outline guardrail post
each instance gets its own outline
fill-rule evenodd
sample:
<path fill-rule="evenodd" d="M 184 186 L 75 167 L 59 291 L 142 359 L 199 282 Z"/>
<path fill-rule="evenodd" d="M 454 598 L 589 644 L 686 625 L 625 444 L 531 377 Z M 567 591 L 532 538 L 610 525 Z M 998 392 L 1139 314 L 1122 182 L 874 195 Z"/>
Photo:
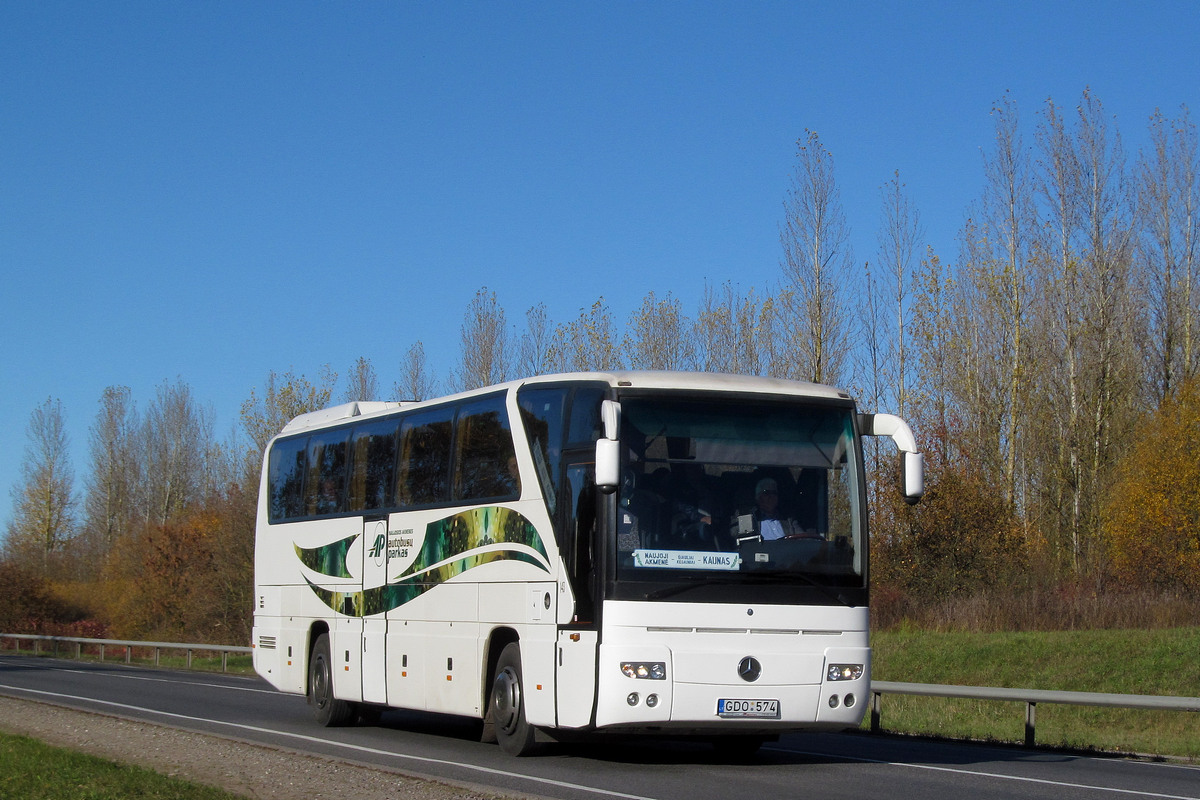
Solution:
<path fill-rule="evenodd" d="M 100 643 L 99 648 L 99 659 L 102 664 L 105 658 L 105 647 L 104 643 Z"/>
<path fill-rule="evenodd" d="M 157 668 L 160 664 L 160 648 L 155 646 L 154 651 L 154 663 Z"/>
<path fill-rule="evenodd" d="M 882 692 L 874 691 L 872 694 L 871 719 L 871 733 L 877 733 L 880 731 L 881 723 L 881 700 Z"/>
<path fill-rule="evenodd" d="M 1026 701 L 1026 708 L 1025 733 L 1025 747 L 1033 747 L 1035 743 L 1036 707 L 1036 702 Z"/>
<path fill-rule="evenodd" d="M 132 647 L 126 645 L 125 652 L 125 659 L 127 664 L 131 664 L 132 656 Z"/>
<path fill-rule="evenodd" d="M 222 663 L 222 673 L 227 672 L 227 665 L 228 651 L 222 649 L 221 653 Z"/>
<path fill-rule="evenodd" d="M 192 666 L 192 655 L 193 651 L 189 648 L 186 652 L 187 653 L 186 658 L 186 665 L 189 670 Z"/>

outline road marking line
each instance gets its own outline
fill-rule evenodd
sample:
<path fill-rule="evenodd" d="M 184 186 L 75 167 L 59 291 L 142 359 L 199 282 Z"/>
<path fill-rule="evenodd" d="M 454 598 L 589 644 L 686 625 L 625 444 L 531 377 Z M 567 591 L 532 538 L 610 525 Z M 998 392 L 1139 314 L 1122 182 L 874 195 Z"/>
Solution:
<path fill-rule="evenodd" d="M 1066 788 L 1083 789 L 1170 800 L 1200 800 L 1198 797 L 1173 795 L 1137 790 L 1082 784 L 1020 776 L 1007 775 L 974 770 L 890 761 L 856 756 L 806 751 L 780 747 L 769 748 L 776 751 L 818 757 L 847 760 L 931 771 L 977 776 Z"/>
<path fill-rule="evenodd" d="M 137 711 L 185 721 L 208 723 L 259 733 L 269 734 L 348 749 L 360 752 L 425 763 L 459 768 L 508 778 L 528 781 L 627 800 L 656 800 L 648 797 L 614 791 L 455 761 L 406 754 L 324 739 L 316 737 L 243 724 L 179 714 L 98 699 L 0 684 L 0 689 L 97 704 L 133 711 Z"/>

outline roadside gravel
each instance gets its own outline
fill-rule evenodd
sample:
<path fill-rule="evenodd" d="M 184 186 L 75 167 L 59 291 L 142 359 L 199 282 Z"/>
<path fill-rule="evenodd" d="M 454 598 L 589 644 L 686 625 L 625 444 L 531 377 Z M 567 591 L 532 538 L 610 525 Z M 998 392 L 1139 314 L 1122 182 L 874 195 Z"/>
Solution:
<path fill-rule="evenodd" d="M 359 765 L 160 726 L 24 700 L 0 697 L 0 730 L 123 763 L 134 764 L 168 775 L 220 788 L 256 800 L 289 800 L 351 797 L 357 800 L 491 800 L 529 796 L 505 795 L 478 787 L 448 784 L 403 773 Z"/>

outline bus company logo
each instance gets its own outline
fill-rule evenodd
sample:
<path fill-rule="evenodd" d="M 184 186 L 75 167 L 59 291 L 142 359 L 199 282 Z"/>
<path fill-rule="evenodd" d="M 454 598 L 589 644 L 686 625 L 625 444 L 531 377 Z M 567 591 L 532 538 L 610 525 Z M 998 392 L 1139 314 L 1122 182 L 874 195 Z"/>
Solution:
<path fill-rule="evenodd" d="M 386 537 L 383 533 L 377 535 L 372 546 L 369 551 L 369 555 L 374 561 L 377 566 L 381 566 L 384 562 L 384 555 L 386 548 Z"/>

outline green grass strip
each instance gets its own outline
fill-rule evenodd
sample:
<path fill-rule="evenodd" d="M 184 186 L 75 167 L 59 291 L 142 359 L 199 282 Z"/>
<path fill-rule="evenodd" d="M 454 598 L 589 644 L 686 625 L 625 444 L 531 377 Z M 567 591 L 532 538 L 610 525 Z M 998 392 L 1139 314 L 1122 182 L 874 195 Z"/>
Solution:
<path fill-rule="evenodd" d="M 905 630 L 873 634 L 873 679 L 887 681 L 1150 695 L 1200 697 L 1200 628 L 1155 630 L 1104 630 L 1004 633 L 936 632 Z M 1037 742 L 1042 745 L 1200 758 L 1200 721 L 1195 713 L 1093 708 L 1042 703 L 1037 706 Z M 882 713 L 882 729 L 895 732 L 1018 743 L 1024 741 L 1024 703 L 884 695 Z"/>
<path fill-rule="evenodd" d="M 232 800 L 238 797 L 221 790 L 168 777 L 140 767 L 125 765 L 72 751 L 53 747 L 28 737 L 0 734 L 0 800 Z"/>

